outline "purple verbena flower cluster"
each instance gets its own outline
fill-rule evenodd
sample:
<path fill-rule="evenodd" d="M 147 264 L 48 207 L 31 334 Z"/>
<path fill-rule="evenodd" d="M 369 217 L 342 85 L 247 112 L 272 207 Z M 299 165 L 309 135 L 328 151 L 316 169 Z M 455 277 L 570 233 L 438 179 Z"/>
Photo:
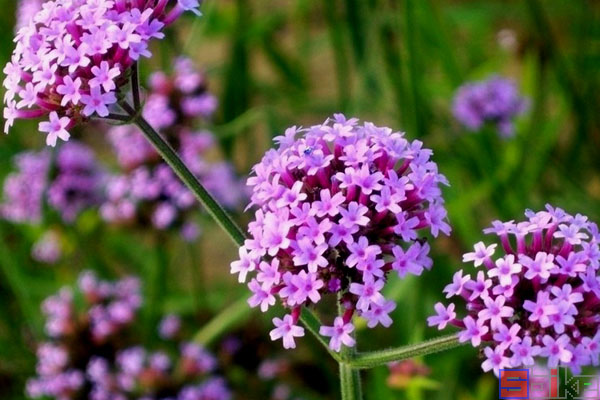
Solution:
<path fill-rule="evenodd" d="M 520 95 L 516 86 L 512 81 L 499 77 L 493 77 L 483 81 L 466 83 L 457 90 L 453 102 L 453 112 L 456 119 L 470 131 L 478 131 L 487 123 L 494 124 L 502 137 L 511 137 L 514 133 L 513 120 L 527 109 L 527 101 Z"/>
<path fill-rule="evenodd" d="M 190 59 L 180 58 L 175 61 L 173 75 L 168 75 L 163 72 L 154 73 L 150 79 L 150 92 L 143 111 L 145 117 L 181 155 L 186 164 L 208 190 L 226 207 L 233 208 L 240 204 L 244 194 L 241 182 L 236 176 L 233 167 L 225 161 L 209 161 L 218 152 L 214 136 L 206 130 L 195 130 L 201 122 L 211 117 L 217 106 L 216 98 L 208 92 L 204 75 L 196 70 Z M 167 166 L 161 162 L 160 157 L 134 125 L 113 127 L 109 132 L 109 138 L 124 172 L 109 179 L 107 186 L 107 200 L 100 211 L 107 221 L 121 223 L 134 221 L 151 222 L 154 227 L 163 230 L 174 226 L 181 227 L 184 238 L 192 240 L 198 231 L 189 219 L 188 212 L 196 206 L 193 195 Z"/>
<path fill-rule="evenodd" d="M 466 316 L 458 318 L 453 302 L 446 307 L 441 302 L 435 305 L 437 315 L 428 318 L 429 325 L 443 329 L 449 324 L 462 328 L 458 339 L 462 342 L 470 341 L 477 348 L 483 341 L 490 344 L 484 348 L 485 359 L 481 367 L 486 371 L 493 370 L 497 375 L 500 368 L 533 366 L 535 357 L 546 357 L 548 366 L 553 368 L 559 364 L 570 367 L 577 374 L 583 366 L 599 364 L 600 352 L 600 281 L 597 275 L 600 267 L 600 235 L 597 225 L 581 214 L 569 215 L 561 209 L 547 206 L 545 211 L 525 213 L 527 221 L 494 222 L 484 233 L 498 235 L 502 255 L 495 255 L 499 244 L 485 245 L 482 241 L 476 244 L 473 251 L 464 255 L 462 261 L 485 267 L 474 278 L 460 270 L 454 275 L 453 280 L 444 290 L 448 297 L 461 297 L 466 303 Z"/>
<path fill-rule="evenodd" d="M 150 351 L 139 345 L 121 350 L 116 353 L 114 360 L 100 356 L 94 357 L 88 363 L 86 373 L 92 386 L 89 397 L 93 400 L 123 399 L 168 400 L 172 399 L 183 400 L 227 400 L 231 399 L 231 394 L 223 378 L 213 374 L 217 363 L 215 358 L 197 343 L 183 343 L 178 353 L 175 357 L 164 351 Z"/>
<path fill-rule="evenodd" d="M 174 147 L 182 152 L 186 150 L 182 136 L 194 136 L 192 133 L 201 121 L 210 119 L 216 110 L 218 102 L 215 96 L 207 90 L 207 83 L 204 74 L 197 70 L 190 59 L 181 57 L 174 61 L 173 73 L 169 75 L 162 71 L 156 72 L 150 76 L 148 85 L 149 91 L 142 113 L 145 119 L 171 143 Z M 129 170 L 150 163 L 155 163 L 161 159 L 154 149 L 147 141 L 137 127 L 130 125 L 123 125 L 109 130 L 109 137 L 112 145 L 117 154 L 118 160 L 122 167 Z M 192 150 L 187 151 L 187 155 L 192 163 L 192 169 L 196 172 L 204 167 L 198 165 L 199 156 L 214 147 L 214 139 L 210 133 L 204 132 L 199 132 L 200 137 Z"/>
<path fill-rule="evenodd" d="M 71 288 L 65 287 L 56 294 L 43 301 L 42 310 L 46 317 L 45 330 L 50 339 L 38 348 L 37 377 L 28 381 L 27 390 L 30 397 L 38 397 L 47 396 L 58 399 L 75 399 L 85 386 L 85 372 L 80 369 L 83 362 L 93 354 L 99 354 L 112 346 L 132 323 L 141 304 L 139 281 L 133 278 L 127 278 L 115 283 L 98 280 L 92 272 L 85 272 L 80 276 L 78 288 L 86 303 L 82 311 L 77 307 L 75 294 Z"/>
<path fill-rule="evenodd" d="M 317 304 L 325 294 L 340 293 L 344 315 L 335 319 L 333 326 L 321 326 L 321 334 L 331 337 L 330 347 L 339 352 L 341 345 L 354 346 L 352 317 L 355 313 L 367 319 L 369 328 L 378 325 L 388 326 L 393 322 L 388 314 L 395 308 L 395 303 L 381 294 L 388 273 L 393 270 L 401 277 L 411 274 L 418 275 L 432 266 L 427 241 L 418 235 L 429 231 L 434 237 L 450 232 L 440 186 L 448 182 L 431 159 L 432 151 L 423 147 L 420 141 L 409 142 L 401 133 L 337 115 L 321 124 L 305 129 L 292 127 L 275 139 L 279 146 L 278 150 L 270 150 L 253 169 L 255 176 L 248 178 L 248 185 L 254 188 L 250 204 L 259 207 L 248 229 L 251 236 L 239 250 L 239 259 L 231 264 L 231 272 L 237 274 L 240 282 L 244 282 L 249 272 L 257 272 L 248 285 L 253 294 L 249 301 L 250 305 L 265 311 L 279 299 L 292 313 L 273 320 L 276 327 L 271 333 L 272 340 L 282 338 L 285 349 L 295 347 L 294 338 L 305 334 L 303 328 L 297 325 L 301 307 Z"/>
<path fill-rule="evenodd" d="M 126 278 L 114 283 L 99 280 L 92 271 L 85 271 L 79 278 L 78 289 L 85 301 L 85 307 L 83 311 L 78 310 L 75 301 L 73 290 L 67 287 L 63 288 L 59 293 L 46 299 L 42 305 L 42 309 L 47 319 L 46 324 L 46 333 L 51 337 L 57 339 L 65 339 L 84 332 L 88 332 L 89 339 L 96 344 L 101 344 L 118 334 L 132 323 L 141 304 L 140 283 L 137 278 Z"/>
<path fill-rule="evenodd" d="M 38 152 L 25 152 L 18 154 L 14 157 L 14 161 L 17 171 L 10 174 L 5 178 L 3 188 L 3 200 L 0 206 L 0 215 L 7 220 L 18 223 L 28 222 L 31 223 L 36 223 L 40 221 L 42 216 L 42 208 L 48 177 L 50 165 L 50 153 L 46 151 Z"/>
<path fill-rule="evenodd" d="M 98 280 L 92 272 L 84 272 L 80 277 L 78 287 L 80 293 L 76 294 L 68 288 L 64 288 L 57 294 L 46 299 L 43 304 L 43 310 L 47 317 L 46 330 L 50 340 L 41 344 L 38 349 L 37 376 L 27 382 L 27 395 L 33 398 L 46 397 L 63 400 L 77 399 L 106 400 L 131 400 L 135 399 L 158 400 L 227 400 L 232 397 L 223 379 L 216 375 L 217 359 L 199 344 L 183 342 L 169 342 L 164 351 L 149 350 L 139 343 L 139 335 L 133 330 L 136 314 L 141 304 L 140 284 L 136 278 L 126 278 L 114 283 Z M 85 303 L 83 310 L 77 308 L 76 303 L 80 296 Z M 172 325 L 175 316 L 170 316 L 163 320 Z M 171 325 L 171 333 L 176 332 Z"/>
<path fill-rule="evenodd" d="M 73 221 L 79 213 L 88 208 L 98 205 L 101 201 L 104 175 L 98 164 L 93 151 L 81 142 L 72 141 L 61 146 L 58 150 L 55 163 L 56 173 L 49 184 L 47 194 L 48 203 L 61 213 L 62 219 L 67 222 Z"/>
<path fill-rule="evenodd" d="M 182 217 L 184 212 L 192 209 L 195 205 L 195 198 L 166 164 L 161 164 L 152 169 L 140 166 L 130 174 L 110 177 L 107 182 L 106 202 L 101 206 L 101 215 L 106 221 L 122 223 L 134 221 L 137 217 L 142 226 L 148 219 L 156 229 L 167 229 Z M 149 215 L 143 213 L 149 211 Z"/>
<path fill-rule="evenodd" d="M 154 38 L 160 39 L 164 37 L 163 29 L 181 15 L 185 9 L 198 13 L 199 0 L 153 0 L 149 1 L 133 0 L 61 0 L 57 1 L 46 1 L 32 19 L 18 31 L 15 38 L 16 46 L 10 61 L 4 69 L 5 76 L 4 117 L 6 121 L 4 129 L 7 133 L 16 118 L 37 118 L 48 115 L 49 121 L 39 123 L 39 130 L 47 134 L 46 143 L 53 147 L 59 138 L 66 141 L 70 138 L 69 129 L 76 124 L 93 116 L 104 117 L 109 116 L 109 110 L 117 101 L 117 92 L 128 80 L 129 69 L 141 57 L 150 57 L 149 42 Z"/>
<path fill-rule="evenodd" d="M 101 190 L 103 179 L 103 174 L 91 149 L 79 142 L 73 141 L 59 147 L 54 162 L 49 151 L 30 152 L 22 153 L 16 156 L 17 171 L 8 176 L 3 184 L 4 199 L 0 207 L 0 212 L 3 218 L 15 222 L 23 222 L 36 223 L 40 221 L 44 199 L 54 209 L 59 212 L 65 222 L 70 223 L 84 210 L 99 204 L 101 199 Z"/>

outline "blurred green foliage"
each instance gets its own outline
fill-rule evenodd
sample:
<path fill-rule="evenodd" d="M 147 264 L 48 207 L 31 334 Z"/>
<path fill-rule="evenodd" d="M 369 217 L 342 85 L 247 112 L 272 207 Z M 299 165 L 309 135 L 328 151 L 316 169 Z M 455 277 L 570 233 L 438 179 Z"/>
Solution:
<path fill-rule="evenodd" d="M 443 287 L 460 264 L 460 255 L 482 237 L 481 230 L 494 219 L 519 219 L 526 208 L 538 209 L 548 202 L 600 222 L 600 3 L 595 1 L 527 0 L 514 1 L 398 0 L 206 0 L 203 19 L 188 17 L 170 31 L 169 39 L 154 47 L 155 58 L 143 65 L 142 73 L 169 67 L 174 56 L 185 52 L 209 73 L 209 82 L 221 102 L 214 130 L 240 173 L 245 175 L 270 145 L 270 140 L 288 126 L 317 123 L 337 111 L 405 131 L 408 138 L 419 138 L 433 150 L 441 172 L 446 174 L 452 186 L 445 190 L 454 235 L 434 242 L 435 262 L 433 270 L 420 279 L 392 280 L 387 295 L 399 301 L 392 328 L 358 333 L 361 350 L 411 343 L 436 334 L 424 324 Z M 34 373 L 35 340 L 41 337 L 42 325 L 39 302 L 64 284 L 71 283 L 81 269 L 92 268 L 107 278 L 131 272 L 149 280 L 157 261 L 167 265 L 164 298 L 151 298 L 151 308 L 178 312 L 200 323 L 245 292 L 227 273 L 236 251 L 223 234 L 207 220 L 201 242 L 189 247 L 176 237 L 158 237 L 151 232 L 128 232 L 104 226 L 93 216 L 84 215 L 73 227 L 63 228 L 69 256 L 57 267 L 43 267 L 30 260 L 29 249 L 43 228 L 0 224 L 0 395 L 7 399 L 23 398 L 24 379 Z M 476 349 L 463 348 L 424 358 L 432 373 L 402 389 L 389 386 L 389 369 L 382 367 L 363 374 L 367 399 L 496 399 L 496 379 L 481 372 Z M 450 109 L 453 92 L 462 83 L 496 74 L 512 77 L 531 102 L 529 112 L 518 121 L 516 138 L 501 141 L 491 130 L 469 135 L 453 120 Z M 9 136 L 3 137 L 0 147 L 0 178 L 10 171 L 12 154 L 27 148 L 42 148 L 43 139 L 33 122 L 19 122 Z M 11 53 L 15 2 L 6 0 L 0 18 L 0 63 L 5 64 Z M 302 340 L 296 355 L 305 362 L 322 365 L 327 356 L 313 340 Z M 335 364 L 327 362 L 331 372 L 320 379 L 328 380 L 323 398 L 337 397 Z M 266 341 L 269 325 L 269 316 L 260 316 Z M 107 153 L 97 138 L 92 141 Z M 157 289 L 148 284 L 148 294 Z"/>

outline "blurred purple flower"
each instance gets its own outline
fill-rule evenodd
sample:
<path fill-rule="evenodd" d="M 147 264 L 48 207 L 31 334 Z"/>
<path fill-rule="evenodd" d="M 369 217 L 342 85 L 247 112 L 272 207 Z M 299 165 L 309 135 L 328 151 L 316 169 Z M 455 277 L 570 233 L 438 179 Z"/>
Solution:
<path fill-rule="evenodd" d="M 47 318 L 46 330 L 50 339 L 38 346 L 36 376 L 28 380 L 26 390 L 28 396 L 34 398 L 50 398 L 60 400 L 91 399 L 105 400 L 130 399 L 164 400 L 170 399 L 213 400 L 230 400 L 231 393 L 224 380 L 214 372 L 217 367 L 217 359 L 199 344 L 185 342 L 181 343 L 178 352 L 150 350 L 142 345 L 132 330 L 135 316 L 141 303 L 140 284 L 137 278 L 126 278 L 116 282 L 100 281 L 94 273 L 87 271 L 80 276 L 78 288 L 86 303 L 82 310 L 75 303 L 73 290 L 65 287 L 56 295 L 44 300 L 43 311 Z M 164 321 L 170 321 L 170 333 L 174 333 L 173 316 L 168 316 Z"/>
<path fill-rule="evenodd" d="M 483 81 L 466 83 L 457 90 L 453 102 L 453 112 L 456 119 L 470 131 L 478 131 L 487 123 L 494 124 L 502 137 L 509 137 L 514 135 L 514 129 L 513 122 L 515 118 L 526 111 L 528 104 L 527 100 L 520 95 L 516 86 L 512 81 L 499 77 L 493 77 Z"/>

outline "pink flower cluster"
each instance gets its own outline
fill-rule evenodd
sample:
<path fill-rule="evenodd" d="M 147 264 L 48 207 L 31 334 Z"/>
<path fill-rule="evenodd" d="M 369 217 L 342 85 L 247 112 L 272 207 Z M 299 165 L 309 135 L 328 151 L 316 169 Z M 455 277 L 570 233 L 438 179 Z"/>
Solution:
<path fill-rule="evenodd" d="M 204 75 L 195 68 L 188 58 L 180 58 L 175 61 L 173 74 L 168 75 L 163 72 L 154 73 L 150 78 L 149 86 L 150 91 L 143 110 L 144 116 L 180 154 L 186 164 L 208 190 L 226 207 L 234 208 L 240 204 L 244 194 L 242 184 L 235 175 L 233 167 L 225 161 L 208 161 L 219 153 L 214 136 L 208 131 L 197 131 L 197 126 L 212 116 L 217 106 L 216 98 L 208 91 Z M 181 227 L 184 238 L 192 241 L 198 230 L 189 219 L 189 213 L 196 205 L 195 198 L 168 166 L 162 163 L 160 157 L 135 126 L 125 125 L 112 128 L 109 132 L 109 137 L 120 164 L 126 171 L 110 178 L 107 187 L 107 201 L 102 205 L 101 212 L 106 221 L 120 223 L 130 222 L 136 220 L 144 224 L 149 221 L 156 228 L 162 230 L 176 226 Z"/>
<path fill-rule="evenodd" d="M 22 153 L 16 156 L 16 162 L 17 170 L 6 178 L 3 189 L 4 195 L 3 201 L 0 205 L 0 213 L 2 217 L 14 222 L 22 222 L 37 223 L 41 220 L 44 201 L 47 200 L 51 208 L 59 212 L 64 222 L 71 223 L 82 212 L 100 203 L 101 199 L 101 187 L 104 177 L 93 152 L 88 146 L 76 141 L 71 141 L 58 149 L 54 160 L 47 151 L 31 152 Z"/>
<path fill-rule="evenodd" d="M 154 38 L 160 39 L 164 37 L 163 29 L 186 10 L 198 13 L 199 0 L 149 0 L 62 0 L 58 1 L 46 1 L 28 24 L 19 29 L 15 38 L 16 46 L 10 61 L 4 68 L 5 77 L 4 116 L 6 121 L 4 129 L 6 134 L 16 118 L 37 118 L 48 115 L 49 121 L 40 123 L 39 130 L 47 134 L 46 143 L 53 147 L 59 138 L 66 141 L 70 138 L 69 129 L 76 124 L 93 116 L 104 117 L 109 116 L 109 110 L 117 101 L 117 92 L 128 80 L 128 71 L 140 57 L 150 57 L 149 42 Z"/>
<path fill-rule="evenodd" d="M 18 223 L 29 222 L 35 223 L 40 221 L 42 217 L 42 208 L 48 177 L 50 165 L 50 154 L 44 150 L 40 152 L 25 152 L 18 154 L 14 157 L 14 163 L 16 167 L 16 171 L 11 173 L 5 178 L 3 188 L 3 199 L 0 205 L 0 215 L 7 220 Z"/>
<path fill-rule="evenodd" d="M 93 356 L 87 365 L 86 373 L 91 387 L 89 398 L 94 399 L 117 399 L 140 398 L 147 400 L 179 399 L 184 400 L 230 400 L 231 394 L 224 379 L 213 374 L 217 364 L 216 359 L 202 347 L 193 343 L 183 343 L 180 347 L 178 354 L 174 356 L 165 351 L 150 351 L 139 345 L 120 350 L 115 354 L 114 359 L 103 356 Z"/>
<path fill-rule="evenodd" d="M 342 294 L 341 305 L 345 311 L 331 326 L 321 326 L 321 334 L 331 337 L 330 347 L 338 352 L 342 345 L 351 346 L 355 343 L 350 334 L 353 330 L 352 317 L 355 313 L 367 319 L 369 328 L 378 325 L 388 326 L 393 322 L 388 314 L 395 308 L 395 302 L 385 299 L 381 292 L 389 272 L 393 270 L 401 277 L 411 274 L 418 275 L 432 266 L 428 243 L 420 234 L 430 233 L 435 237 L 450 232 L 439 184 L 447 184 L 445 177 L 438 173 L 437 166 L 430 158 L 433 151 L 423 148 L 420 141 L 409 142 L 401 133 L 337 115 L 321 124 L 305 129 L 293 127 L 275 139 L 279 144 L 278 150 L 270 150 L 253 169 L 255 175 L 249 178 L 248 183 L 253 189 L 251 204 L 259 207 L 248 229 L 251 236 L 239 250 L 239 259 L 231 264 L 231 272 L 239 275 L 240 282 L 244 282 L 250 272 L 257 272 L 248 285 L 252 292 L 249 304 L 264 311 L 276 303 L 276 297 L 293 312 L 273 321 L 276 327 L 271 333 L 272 340 L 281 338 L 285 348 L 295 347 L 294 337 L 303 336 L 304 331 L 297 323 L 301 307 L 317 304 L 325 294 Z"/>
<path fill-rule="evenodd" d="M 174 61 L 173 73 L 169 75 L 162 71 L 153 73 L 149 80 L 149 91 L 142 114 L 147 121 L 157 130 L 177 149 L 184 153 L 194 172 L 205 169 L 205 165 L 199 165 L 200 155 L 214 147 L 214 140 L 211 134 L 206 132 L 195 132 L 194 129 L 204 120 L 211 118 L 217 107 L 218 103 L 216 97 L 207 90 L 206 76 L 197 70 L 190 59 L 181 57 Z M 137 127 L 130 125 L 125 125 L 112 128 L 109 132 L 109 137 L 112 145 L 117 154 L 118 160 L 122 167 L 130 170 L 145 164 L 159 162 L 160 158 L 154 149 L 147 141 Z M 200 135 L 192 150 L 186 152 L 185 137 Z"/>
<path fill-rule="evenodd" d="M 161 164 L 152 169 L 145 167 L 140 167 L 129 174 L 110 177 L 107 182 L 106 200 L 101 207 L 101 215 L 106 221 L 116 223 L 137 222 L 143 226 L 147 222 L 151 222 L 156 229 L 166 229 L 178 222 L 183 213 L 195 207 L 195 199 L 193 195 L 181 182 L 167 164 Z M 144 213 L 149 211 L 149 215 Z"/>
<path fill-rule="evenodd" d="M 27 395 L 33 398 L 51 398 L 59 400 L 83 399 L 104 400 L 134 399 L 157 400 L 175 399 L 186 400 L 230 400 L 231 394 L 224 380 L 215 373 L 217 366 L 217 359 L 199 344 L 185 342 L 168 342 L 164 350 L 149 350 L 139 343 L 139 334 L 133 331 L 136 313 L 141 303 L 140 287 L 138 279 L 128 278 L 113 283 L 98 280 L 92 272 L 84 272 L 79 279 L 79 289 L 86 303 L 83 313 L 76 309 L 73 292 L 67 287 L 44 302 L 43 309 L 47 317 L 46 329 L 50 339 L 38 347 L 37 376 L 27 381 Z"/>
<path fill-rule="evenodd" d="M 485 245 L 482 241 L 476 244 L 473 251 L 464 255 L 463 262 L 473 262 L 476 267 L 484 266 L 474 278 L 460 270 L 454 276 L 453 281 L 444 290 L 448 297 L 461 297 L 466 303 L 466 317 L 457 317 L 454 302 L 445 307 L 441 302 L 435 305 L 437 315 L 428 318 L 429 325 L 443 329 L 449 324 L 462 328 L 458 339 L 462 342 L 470 341 L 475 348 L 483 342 L 490 343 L 484 349 L 485 359 L 481 367 L 486 371 L 493 370 L 497 375 L 499 369 L 534 365 L 535 357 L 545 357 L 549 367 L 554 368 L 559 364 L 569 367 L 577 374 L 583 366 L 600 364 L 600 280 L 597 275 L 600 268 L 600 235 L 597 225 L 581 214 L 569 215 L 561 209 L 547 206 L 545 211 L 525 213 L 527 220 L 520 222 L 496 222 L 483 232 L 498 235 L 502 255 L 496 255 L 498 244 Z"/>
<path fill-rule="evenodd" d="M 92 271 L 88 271 L 81 274 L 79 281 L 79 290 L 86 300 L 86 308 L 81 316 L 76 308 L 73 291 L 69 288 L 65 287 L 57 294 L 46 299 L 41 307 L 47 319 L 46 324 L 46 333 L 53 338 L 67 338 L 73 335 L 77 335 L 83 330 L 89 330 L 90 339 L 95 343 L 103 343 L 112 336 L 117 334 L 130 325 L 141 305 L 140 282 L 135 278 L 126 278 L 114 283 L 99 280 Z"/>

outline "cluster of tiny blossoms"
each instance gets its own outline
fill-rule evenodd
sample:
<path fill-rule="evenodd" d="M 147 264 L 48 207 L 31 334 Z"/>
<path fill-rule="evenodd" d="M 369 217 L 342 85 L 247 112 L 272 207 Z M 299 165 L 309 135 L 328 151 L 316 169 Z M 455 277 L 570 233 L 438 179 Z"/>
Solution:
<path fill-rule="evenodd" d="M 499 369 L 534 365 L 535 356 L 546 358 L 548 367 L 554 368 L 559 364 L 570 367 L 577 374 L 583 366 L 599 364 L 600 350 L 600 281 L 597 275 L 600 267 L 600 236 L 597 225 L 581 214 L 572 216 L 560 209 L 547 206 L 546 211 L 526 211 L 527 220 L 522 222 L 496 222 L 483 232 L 498 236 L 503 254 L 497 256 L 498 244 L 486 246 L 482 241 L 476 244 L 473 251 L 464 255 L 463 262 L 473 262 L 476 267 L 484 266 L 474 279 L 458 270 L 452 281 L 444 290 L 448 297 L 461 297 L 466 303 L 466 317 L 457 317 L 454 302 L 445 307 L 441 302 L 435 305 L 437 315 L 428 318 L 429 325 L 443 329 L 449 324 L 462 328 L 458 339 L 462 342 L 470 341 L 475 348 L 483 342 L 490 343 L 484 348 L 485 360 L 481 367 L 486 371 L 493 370 L 497 375 Z"/>
<path fill-rule="evenodd" d="M 514 133 L 513 120 L 527 109 L 527 101 L 520 95 L 516 86 L 512 81 L 498 77 L 493 77 L 484 81 L 467 83 L 460 87 L 457 91 L 453 101 L 453 112 L 456 119 L 468 129 L 472 131 L 478 131 L 487 123 L 495 125 L 502 137 L 511 137 Z"/>
<path fill-rule="evenodd" d="M 92 272 L 85 272 L 80 276 L 78 291 L 74 292 L 71 288 L 65 287 L 56 294 L 43 301 L 42 310 L 46 317 L 45 330 L 50 340 L 41 344 L 38 349 L 37 377 L 30 379 L 27 385 L 28 396 L 35 398 L 45 396 L 58 399 L 75 399 L 85 387 L 85 372 L 81 368 L 91 356 L 110 350 L 132 323 L 141 304 L 139 280 L 132 278 L 126 278 L 115 283 L 99 281 Z M 75 302 L 83 296 L 84 307 L 80 310 Z"/>
<path fill-rule="evenodd" d="M 94 356 L 87 365 L 86 374 L 91 386 L 89 398 L 93 400 L 124 400 L 133 399 L 156 400 L 230 400 L 231 394 L 224 379 L 214 374 L 218 361 L 200 345 L 193 343 L 181 343 L 178 350 L 175 354 L 160 350 L 156 351 L 151 351 L 139 345 L 129 347 L 119 351 L 112 357 Z"/>
<path fill-rule="evenodd" d="M 61 0 L 57 1 L 46 1 L 29 22 L 18 30 L 15 38 L 16 46 L 11 58 L 4 69 L 5 76 L 4 117 L 6 121 L 4 129 L 7 133 L 16 118 L 37 118 L 48 115 L 49 121 L 39 123 L 39 130 L 47 134 L 46 143 L 51 146 L 55 145 L 58 138 L 66 141 L 70 138 L 69 129 L 76 124 L 93 116 L 104 117 L 109 116 L 109 110 L 117 101 L 117 90 L 128 81 L 128 71 L 140 57 L 150 57 L 148 45 L 153 38 L 160 39 L 164 37 L 163 29 L 186 10 L 198 13 L 199 0 L 152 0 L 148 1 L 128 0 Z"/>
<path fill-rule="evenodd" d="M 272 340 L 282 338 L 285 349 L 295 347 L 294 337 L 305 335 L 303 328 L 296 324 L 302 307 L 318 303 L 323 295 L 339 293 L 344 314 L 335 319 L 333 326 L 321 326 L 321 334 L 331 337 L 330 347 L 339 352 L 341 345 L 354 346 L 352 317 L 355 313 L 367 319 L 369 328 L 378 325 L 388 326 L 393 322 L 388 314 L 395 308 L 395 302 L 385 299 L 381 293 L 388 273 L 393 270 L 401 277 L 410 274 L 418 275 L 433 265 L 429 256 L 429 245 L 418 233 L 429 231 L 435 238 L 440 233 L 450 233 L 439 185 L 448 183 L 430 159 L 433 151 L 423 148 L 420 141 L 408 142 L 401 133 L 367 123 L 359 124 L 358 119 L 348 119 L 339 114 L 323 123 L 306 129 L 288 128 L 284 135 L 276 138 L 280 148 L 268 152 L 253 169 L 255 175 L 249 178 L 248 185 L 253 187 L 251 204 L 259 207 L 248 229 L 251 236 L 239 250 L 239 259 L 231 264 L 231 272 L 239 274 L 239 282 L 245 282 L 248 272 L 257 271 L 248 285 L 253 294 L 249 301 L 250 305 L 265 311 L 276 302 L 276 295 L 292 313 L 273 320 L 276 327 L 271 333 Z"/>
<path fill-rule="evenodd" d="M 25 152 L 18 154 L 14 157 L 14 163 L 16 167 L 16 171 L 11 173 L 5 178 L 3 188 L 3 200 L 0 206 L 0 214 L 3 218 L 13 222 L 20 223 L 26 222 L 35 223 L 40 221 L 42 216 L 42 207 L 48 178 L 50 163 L 50 153 L 46 151 L 39 152 Z"/>
<path fill-rule="evenodd" d="M 75 294 L 68 288 L 64 288 L 56 295 L 44 301 L 43 310 L 47 317 L 46 330 L 50 340 L 41 344 L 38 349 L 37 376 L 27 382 L 27 395 L 33 398 L 112 400 L 144 399 L 149 400 L 227 400 L 231 397 L 223 379 L 213 373 L 218 364 L 215 358 L 198 344 L 183 342 L 170 342 L 166 350 L 152 351 L 139 344 L 139 336 L 133 330 L 136 314 L 141 304 L 140 285 L 136 278 L 126 278 L 114 283 L 98 280 L 92 272 L 84 272 L 79 279 L 79 293 Z M 173 337 L 180 328 L 172 326 L 173 320 L 165 319 L 160 326 L 171 324 L 170 331 Z M 81 294 L 85 303 L 84 310 L 78 310 L 75 304 Z"/>
<path fill-rule="evenodd" d="M 183 160 L 206 188 L 226 207 L 233 208 L 239 205 L 243 196 L 242 185 L 235 175 L 233 167 L 225 161 L 208 161 L 217 153 L 215 137 L 208 131 L 196 131 L 197 126 L 213 115 L 217 105 L 217 99 L 207 90 L 205 76 L 195 68 L 188 58 L 180 58 L 175 61 L 172 76 L 160 71 L 151 75 L 149 83 L 150 91 L 143 110 L 143 115 L 181 155 Z M 193 239 L 198 229 L 189 219 L 189 211 L 197 205 L 194 196 L 180 181 L 170 168 L 161 162 L 160 157 L 135 125 L 124 125 L 112 128 L 109 132 L 109 137 L 120 164 L 125 171 L 110 178 L 107 184 L 107 199 L 100 209 L 104 220 L 119 223 L 138 221 L 144 226 L 147 220 L 156 228 L 161 230 L 177 226 L 181 227 L 185 239 Z"/>
<path fill-rule="evenodd" d="M 16 156 L 17 171 L 9 175 L 5 180 L 3 189 L 4 197 L 0 210 L 1 217 L 14 222 L 23 222 L 36 223 L 40 222 L 44 200 L 55 210 L 59 212 L 64 222 L 70 223 L 83 211 L 100 203 L 103 174 L 91 149 L 79 142 L 71 141 L 58 149 L 54 160 L 49 152 L 45 150 L 37 152 L 25 152 Z"/>

